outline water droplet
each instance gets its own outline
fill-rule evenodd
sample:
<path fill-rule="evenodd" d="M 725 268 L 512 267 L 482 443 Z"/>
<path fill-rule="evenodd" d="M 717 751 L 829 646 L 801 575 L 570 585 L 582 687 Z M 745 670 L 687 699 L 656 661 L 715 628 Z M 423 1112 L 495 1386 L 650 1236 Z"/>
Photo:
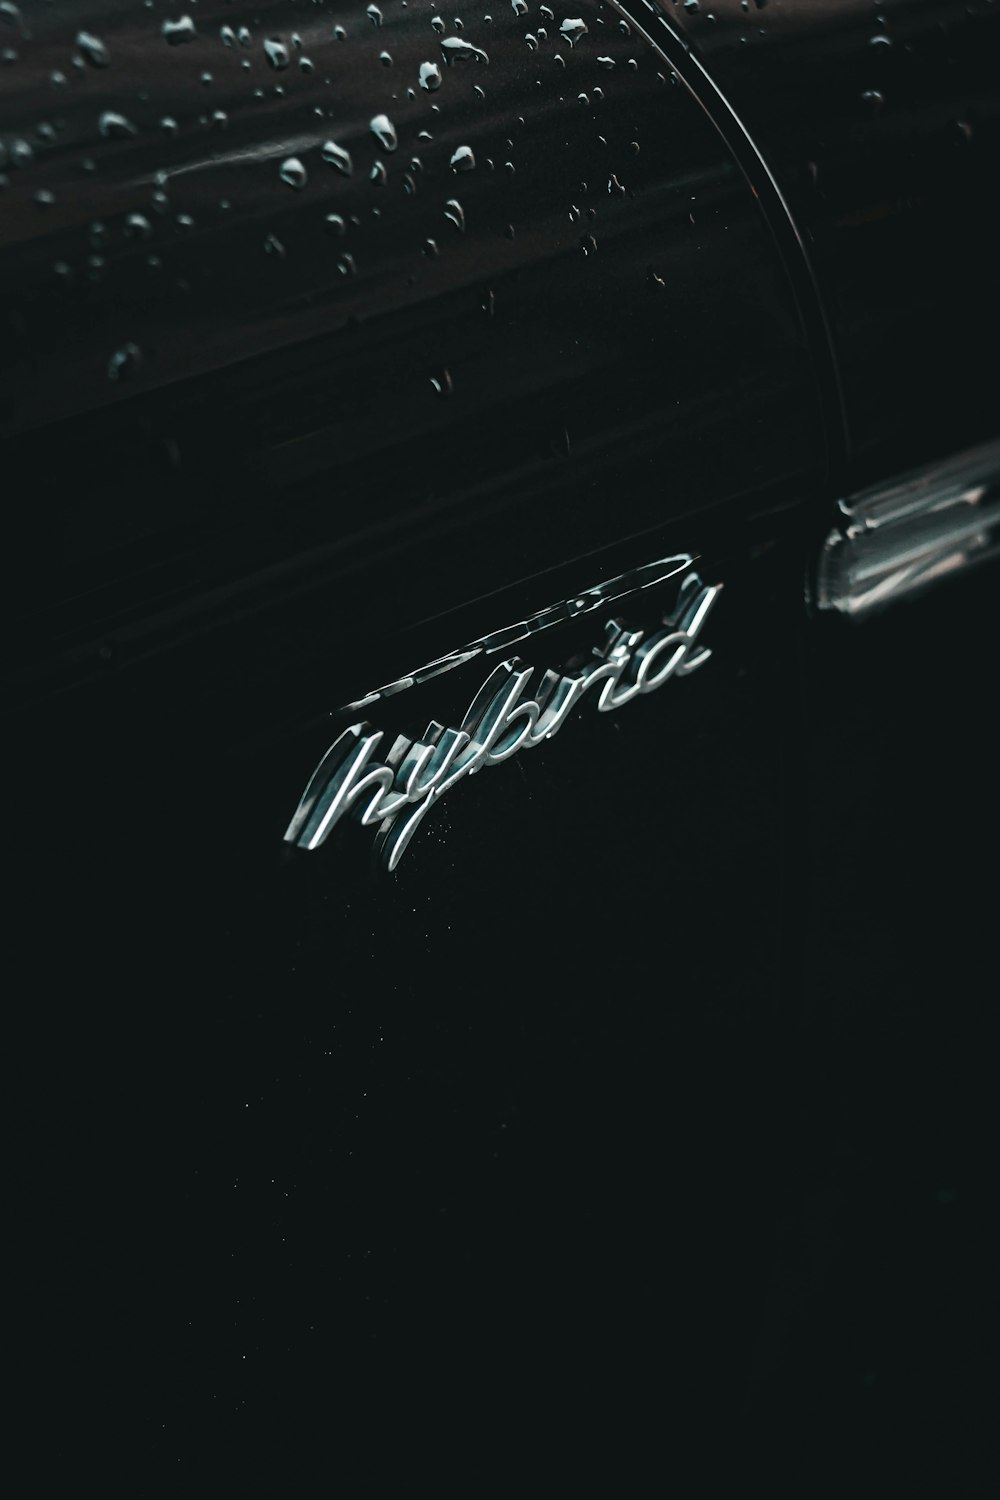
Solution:
<path fill-rule="evenodd" d="M 107 368 L 108 378 L 113 381 L 118 381 L 128 379 L 138 370 L 142 363 L 142 352 L 135 343 L 128 342 L 112 355 Z"/>
<path fill-rule="evenodd" d="M 632 34 L 629 24 L 623 20 L 619 20 L 619 30 L 622 35 L 627 37 Z"/>
<path fill-rule="evenodd" d="M 555 20 L 555 13 L 549 6 L 542 4 L 539 8 L 541 16 L 547 20 Z"/>
<path fill-rule="evenodd" d="M 473 85 L 473 92 L 476 98 L 480 100 L 485 100 L 485 92 L 483 88 L 478 85 Z"/>
<path fill-rule="evenodd" d="M 176 135 L 180 129 L 177 120 L 170 116 L 164 116 L 159 122 L 160 128 L 170 135 Z"/>
<path fill-rule="evenodd" d="M 285 255 L 285 248 L 281 241 L 273 233 L 269 233 L 265 239 L 264 244 L 265 253 L 282 257 Z"/>
<path fill-rule="evenodd" d="M 40 207 L 47 208 L 54 204 L 55 200 L 55 195 L 50 189 L 39 189 L 34 196 L 34 200 Z"/>
<path fill-rule="evenodd" d="M 447 369 L 443 369 L 439 375 L 430 377 L 430 382 L 432 387 L 437 395 L 442 398 L 447 398 L 453 393 L 453 384 L 451 375 Z"/>
<path fill-rule="evenodd" d="M 455 62 L 472 60 L 481 61 L 489 65 L 489 58 L 486 52 L 479 49 L 459 37 L 449 37 L 443 39 L 440 44 L 446 60 L 449 64 Z"/>
<path fill-rule="evenodd" d="M 444 211 L 445 218 L 460 232 L 465 230 L 465 218 L 464 211 L 458 200 L 453 199 L 447 201 Z"/>
<path fill-rule="evenodd" d="M 50 75 L 50 84 L 54 87 L 65 87 L 67 82 L 66 75 L 60 70 L 54 70 Z"/>
<path fill-rule="evenodd" d="M 528 13 L 528 6 L 525 0 L 512 0 L 512 6 L 515 16 L 519 17 Z"/>
<path fill-rule="evenodd" d="M 891 48 L 892 44 L 891 38 L 885 35 L 877 34 L 870 38 L 869 45 L 874 48 Z"/>
<path fill-rule="evenodd" d="M 528 32 L 525 36 L 525 41 L 530 51 L 531 50 L 537 50 L 538 44 L 538 40 L 536 36 Z"/>
<path fill-rule="evenodd" d="M 177 45 L 190 42 L 195 38 L 196 32 L 194 20 L 189 16 L 185 16 L 175 21 L 165 20 L 162 25 L 162 35 L 170 45 Z"/>
<path fill-rule="evenodd" d="M 213 81 L 213 74 L 209 71 L 204 71 L 200 76 L 200 81 L 203 86 L 207 87 L 211 85 Z"/>
<path fill-rule="evenodd" d="M 439 15 L 436 15 L 431 18 L 431 25 L 435 32 L 442 35 L 445 29 L 445 24 L 443 20 Z"/>
<path fill-rule="evenodd" d="M 332 141 L 326 141 L 322 148 L 322 155 L 325 162 L 332 166 L 343 175 L 347 176 L 351 175 L 353 168 L 352 158 L 347 150 Z"/>
<path fill-rule="evenodd" d="M 252 44 L 252 36 L 249 28 L 244 25 L 240 27 L 237 32 L 237 38 L 241 46 L 248 49 Z"/>
<path fill-rule="evenodd" d="M 376 186 L 384 186 L 387 180 L 387 171 L 384 163 L 379 160 L 374 163 L 371 170 L 370 177 L 370 181 Z"/>
<path fill-rule="evenodd" d="M 598 67 L 608 71 L 613 70 L 616 66 L 615 61 L 611 56 L 598 56 L 597 61 Z"/>
<path fill-rule="evenodd" d="M 873 113 L 878 113 L 881 109 L 884 103 L 884 95 L 878 90 L 871 89 L 863 91 L 861 96 L 862 102 L 866 104 Z"/>
<path fill-rule="evenodd" d="M 175 223 L 180 230 L 185 231 L 193 229 L 195 222 L 192 216 L 185 213 L 181 213 L 176 216 Z"/>
<path fill-rule="evenodd" d="M 98 126 L 101 136 L 105 138 L 122 138 L 135 136 L 138 132 L 136 126 L 123 115 L 112 111 L 105 111 L 100 116 Z"/>
<path fill-rule="evenodd" d="M 357 274 L 357 266 L 353 255 L 349 252 L 345 252 L 338 261 L 338 271 L 343 275 L 348 276 Z"/>
<path fill-rule="evenodd" d="M 334 28 L 334 38 L 339 41 L 342 41 L 346 39 L 346 32 L 343 26 L 337 24 Z"/>
<path fill-rule="evenodd" d="M 612 173 L 607 184 L 607 190 L 609 194 L 616 194 L 620 196 L 624 196 L 626 192 L 625 187 L 621 184 L 616 175 Z"/>
<path fill-rule="evenodd" d="M 559 30 L 564 39 L 568 41 L 571 48 L 589 31 L 583 19 L 577 18 L 567 18 L 561 22 Z"/>
<path fill-rule="evenodd" d="M 381 27 L 383 20 L 383 16 L 381 11 L 378 6 L 372 4 L 367 7 L 366 13 L 375 28 Z"/>
<path fill-rule="evenodd" d="M 279 175 L 282 181 L 295 190 L 300 190 L 305 187 L 308 179 L 306 170 L 300 159 L 296 157 L 289 157 L 282 162 Z"/>
<path fill-rule="evenodd" d="M 391 54 L 387 51 L 382 50 L 379 55 L 379 59 L 382 65 L 386 67 L 392 66 L 393 60 Z"/>
<path fill-rule="evenodd" d="M 420 64 L 419 75 L 420 87 L 429 92 L 435 91 L 441 86 L 442 76 L 439 66 L 432 62 L 424 62 Z"/>
<path fill-rule="evenodd" d="M 370 122 L 370 129 L 384 150 L 391 152 L 397 150 L 398 140 L 395 128 L 387 115 L 379 114 L 372 118 Z"/>
<path fill-rule="evenodd" d="M 435 258 L 441 253 L 435 239 L 431 238 L 426 239 L 422 248 L 425 255 L 429 258 Z"/>
<path fill-rule="evenodd" d="M 597 240 L 591 232 L 581 237 L 580 244 L 585 256 L 589 256 L 596 252 L 597 246 Z"/>
<path fill-rule="evenodd" d="M 152 226 L 149 220 L 143 214 L 136 212 L 127 216 L 125 223 L 125 235 L 131 238 L 149 238 L 152 234 Z"/>
<path fill-rule="evenodd" d="M 474 154 L 471 148 L 465 144 L 457 148 L 450 159 L 450 165 L 453 171 L 462 172 L 473 170 L 476 164 Z"/>
<path fill-rule="evenodd" d="M 220 29 L 220 37 L 224 45 L 229 48 L 235 47 L 236 43 L 236 34 L 232 27 L 228 25 L 223 25 Z"/>
<path fill-rule="evenodd" d="M 86 60 L 95 68 L 106 68 L 110 63 L 110 57 L 106 46 L 103 41 L 92 33 L 82 30 L 76 35 L 76 45 Z"/>
<path fill-rule="evenodd" d="M 282 70 L 288 67 L 290 59 L 288 48 L 278 39 L 266 39 L 263 44 L 265 53 L 272 68 L 276 70 Z"/>
<path fill-rule="evenodd" d="M 341 237 L 346 233 L 346 221 L 341 215 L 334 213 L 330 213 L 325 216 L 325 222 L 328 232 L 329 232 Z"/>

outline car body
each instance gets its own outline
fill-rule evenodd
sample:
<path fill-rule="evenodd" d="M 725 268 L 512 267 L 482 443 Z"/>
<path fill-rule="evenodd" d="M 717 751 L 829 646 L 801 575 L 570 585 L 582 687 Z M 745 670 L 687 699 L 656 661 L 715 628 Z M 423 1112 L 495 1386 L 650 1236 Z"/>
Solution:
<path fill-rule="evenodd" d="M 819 1494 L 867 1435 L 893 1445 L 932 1416 L 970 1451 L 980 1436 L 989 1122 L 996 573 L 998 475 L 996 199 L 1000 9 L 984 0 L 811 0 L 461 9 L 444 20 L 429 3 L 142 6 L 135 0 L 0 8 L 11 51 L 3 86 L 5 378 L 0 436 L 8 485 L 18 743 L 14 790 L 29 1101 L 20 1117 L 39 1381 L 101 1344 L 100 1399 L 134 1397 L 151 1472 L 170 1472 L 234 1425 L 241 1448 L 280 1454 L 289 1419 L 301 1445 L 358 1457 L 360 1425 L 387 1412 L 438 1412 L 440 1454 L 472 1408 L 518 1452 L 539 1420 L 551 1437 L 601 1421 L 633 1487 L 663 1445 L 761 1440 L 789 1471 L 792 1494 Z"/>

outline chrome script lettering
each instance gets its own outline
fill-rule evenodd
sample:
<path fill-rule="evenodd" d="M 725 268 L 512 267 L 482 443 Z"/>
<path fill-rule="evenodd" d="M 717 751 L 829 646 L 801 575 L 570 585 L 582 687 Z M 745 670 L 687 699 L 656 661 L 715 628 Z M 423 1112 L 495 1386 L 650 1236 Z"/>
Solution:
<path fill-rule="evenodd" d="M 556 736 L 572 710 L 594 688 L 598 712 L 608 712 L 662 686 L 670 677 L 688 675 L 709 660 L 710 649 L 699 644 L 699 635 L 723 586 L 704 586 L 693 573 L 684 581 L 675 611 L 664 619 L 664 628 L 647 636 L 616 619 L 607 623 L 604 645 L 594 648 L 594 660 L 573 673 L 539 672 L 514 656 L 500 663 L 477 693 L 458 728 L 432 722 L 418 741 L 398 735 L 386 749 L 386 734 L 364 721 L 348 726 L 328 750 L 313 775 L 283 838 L 308 850 L 320 846 L 341 818 L 349 813 L 367 827 L 377 826 L 376 847 L 387 868 L 394 871 L 423 818 L 446 792 L 460 780 Z"/>

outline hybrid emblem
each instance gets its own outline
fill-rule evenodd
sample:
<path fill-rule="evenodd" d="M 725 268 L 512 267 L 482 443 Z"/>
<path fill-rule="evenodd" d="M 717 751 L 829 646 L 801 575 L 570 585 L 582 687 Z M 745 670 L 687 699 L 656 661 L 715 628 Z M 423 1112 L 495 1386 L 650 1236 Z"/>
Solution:
<path fill-rule="evenodd" d="M 458 781 L 555 737 L 584 696 L 593 691 L 599 712 L 609 712 L 703 666 L 712 652 L 700 643 L 701 632 L 723 585 L 705 586 L 694 573 L 689 573 L 681 586 L 675 609 L 663 618 L 663 628 L 647 635 L 614 618 L 606 624 L 604 642 L 593 648 L 593 660 L 567 674 L 531 667 L 514 655 L 500 662 L 477 692 L 459 726 L 445 726 L 432 720 L 420 740 L 398 735 L 390 742 L 385 732 L 364 721 L 348 725 L 326 753 L 309 782 L 283 838 L 305 849 L 317 849 L 346 814 L 376 829 L 376 850 L 387 868 L 394 871 L 425 816 Z"/>

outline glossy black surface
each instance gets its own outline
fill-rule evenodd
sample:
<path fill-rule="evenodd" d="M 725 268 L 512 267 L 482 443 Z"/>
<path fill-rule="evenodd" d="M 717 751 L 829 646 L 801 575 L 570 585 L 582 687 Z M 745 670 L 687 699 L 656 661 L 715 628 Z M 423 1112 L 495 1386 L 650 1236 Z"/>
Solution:
<path fill-rule="evenodd" d="M 749 510 L 814 493 L 825 472 L 824 417 L 794 290 L 751 192 L 709 121 L 660 56 L 608 8 L 583 7 L 588 33 L 570 47 L 554 22 L 534 51 L 525 43 L 526 21 L 505 4 L 489 22 L 469 9 L 462 32 L 442 37 L 424 0 L 373 25 L 362 11 L 344 10 L 345 40 L 334 39 L 335 7 L 219 7 L 198 14 L 195 40 L 176 47 L 163 42 L 160 13 L 130 6 L 91 8 L 111 61 L 52 89 L 47 71 L 71 51 L 80 9 L 57 6 L 41 17 L 4 82 L 9 125 L 35 140 L 35 159 L 9 178 L 1 271 L 8 310 L 6 425 L 8 462 L 34 500 L 17 515 L 27 614 L 22 661 L 82 675 L 109 643 L 121 660 L 211 621 L 212 612 L 277 607 L 288 594 L 322 586 L 333 636 L 346 574 L 378 566 L 382 591 L 406 625 L 664 523 L 738 500 Z M 97 124 L 108 107 L 130 118 L 136 134 L 102 140 Z M 488 61 L 450 61 L 442 43 L 457 39 L 488 49 Z M 225 46 L 217 23 L 251 22 L 252 46 Z M 399 146 L 387 151 L 369 125 L 379 111 L 390 114 Z M 329 139 L 351 154 L 350 176 L 323 161 Z M 263 44 L 280 35 L 292 61 L 275 71 Z M 442 77 L 433 93 L 419 85 L 420 62 L 432 58 Z M 295 158 L 308 180 L 298 190 L 281 180 L 283 162 Z M 40 118 L 58 111 L 53 140 L 37 141 Z M 460 146 L 474 153 L 474 170 L 450 167 Z"/>
<path fill-rule="evenodd" d="M 9 27 L 13 56 L 1 73 L 5 181 L 0 246 L 5 337 L 0 428 L 12 513 L 13 671 L 33 694 L 134 659 L 263 611 L 268 633 L 306 647 L 315 612 L 337 639 L 382 582 L 381 636 L 677 518 L 676 547 L 704 545 L 701 528 L 799 503 L 823 518 L 835 494 L 993 434 L 998 313 L 989 186 L 996 176 L 996 15 L 992 5 L 770 6 L 586 11 L 590 29 L 570 48 L 541 13 L 530 23 L 508 7 L 441 20 L 429 4 L 389 8 L 377 28 L 365 14 L 283 1 L 201 9 L 192 41 L 173 46 L 161 35 L 166 13 L 130 4 L 40 6 Z M 487 49 L 491 61 L 446 61 L 447 35 Z M 382 109 L 396 120 L 398 149 L 381 149 L 369 122 Z M 107 67 L 84 60 L 74 40 L 83 25 L 106 47 Z M 351 150 L 351 176 L 322 160 L 327 139 Z M 100 134 L 107 110 L 128 118 L 136 134 Z M 420 88 L 419 62 L 431 58 L 442 74 L 437 91 Z M 263 44 L 284 38 L 289 66 L 274 69 Z M 301 190 L 281 180 L 292 157 L 306 169 Z M 476 155 L 471 172 L 449 166 L 460 145 Z M 450 200 L 462 203 L 463 230 L 444 215 Z M 250 46 L 223 32 L 249 25 Z"/>
<path fill-rule="evenodd" d="M 34 1463 L 71 1459 L 108 1488 L 230 1489 L 238 1469 L 276 1490 L 376 1486 L 379 1465 L 479 1494 L 512 1456 L 518 1491 L 549 1467 L 552 1489 L 592 1482 L 603 1451 L 618 1493 L 665 1483 L 698 1494 L 732 1463 L 792 1497 L 856 1493 L 867 1443 L 880 1450 L 887 1495 L 945 1468 L 936 1490 L 958 1494 L 985 1454 L 992 1166 L 995 581 L 986 572 L 853 634 L 806 616 L 803 585 L 839 489 L 995 430 L 991 377 L 972 369 L 996 307 L 984 220 L 994 143 L 983 77 L 996 53 L 991 7 L 887 6 L 914 49 L 911 116 L 856 104 L 870 82 L 866 24 L 856 5 L 672 8 L 658 44 L 683 83 L 615 7 L 573 6 L 591 29 L 572 49 L 554 43 L 564 13 L 459 12 L 490 65 L 456 63 L 425 97 L 415 70 L 440 41 L 430 4 L 387 5 L 376 29 L 360 5 L 192 5 L 197 39 L 170 46 L 160 30 L 180 9 L 109 4 L 0 7 L 2 140 L 33 143 L 0 197 L 5 328 L 3 434 L 18 711 L 7 862 L 16 885 L 10 1067 L 26 1083 L 12 1138 L 26 1336 L 15 1369 L 45 1433 Z M 704 670 L 612 715 L 581 713 L 554 743 L 455 788 L 391 880 L 374 878 L 361 834 L 297 856 L 281 836 L 341 703 L 461 643 L 676 549 L 724 585 Z M 440 120 L 414 194 L 403 185 L 413 135 Z M 351 178 L 323 165 L 319 145 L 341 132 L 356 158 Z M 380 156 L 367 121 L 393 105 L 400 149 Z M 109 66 L 71 61 L 82 25 L 107 43 Z M 453 714 L 452 683 L 428 684 L 420 712 Z M 924 51 L 942 15 L 954 42 L 937 71 Z M 124 380 L 107 377 L 113 354 L 133 341 L 143 354 Z M 100 138 L 103 109 L 133 118 L 136 136 Z M 965 95 L 977 101 L 972 137 L 947 125 Z M 563 666 L 563 637 L 533 641 L 540 664 Z M 292 61 L 271 70 L 262 39 L 282 35 Z M 289 153 L 308 167 L 301 192 L 278 176 Z M 452 175 L 450 153 L 468 142 L 477 168 Z M 254 44 L 227 47 L 219 28 L 246 24 Z M 764 161 L 793 212 L 779 223 Z M 419 732 L 401 693 L 387 718 Z M 442 216 L 450 197 L 464 203 L 463 234 Z M 125 233 L 131 212 L 149 218 L 148 240 Z"/>
<path fill-rule="evenodd" d="M 684 39 L 738 115 L 777 178 L 815 267 L 834 338 L 853 449 L 852 483 L 866 485 L 913 463 L 995 434 L 997 422 L 997 383 L 993 354 L 1000 332 L 996 221 L 992 188 L 1000 158 L 1000 105 L 995 62 L 1000 41 L 1000 14 L 992 0 L 892 0 L 874 6 L 865 0 L 730 0 L 688 7 L 673 0 L 657 12 Z"/>

